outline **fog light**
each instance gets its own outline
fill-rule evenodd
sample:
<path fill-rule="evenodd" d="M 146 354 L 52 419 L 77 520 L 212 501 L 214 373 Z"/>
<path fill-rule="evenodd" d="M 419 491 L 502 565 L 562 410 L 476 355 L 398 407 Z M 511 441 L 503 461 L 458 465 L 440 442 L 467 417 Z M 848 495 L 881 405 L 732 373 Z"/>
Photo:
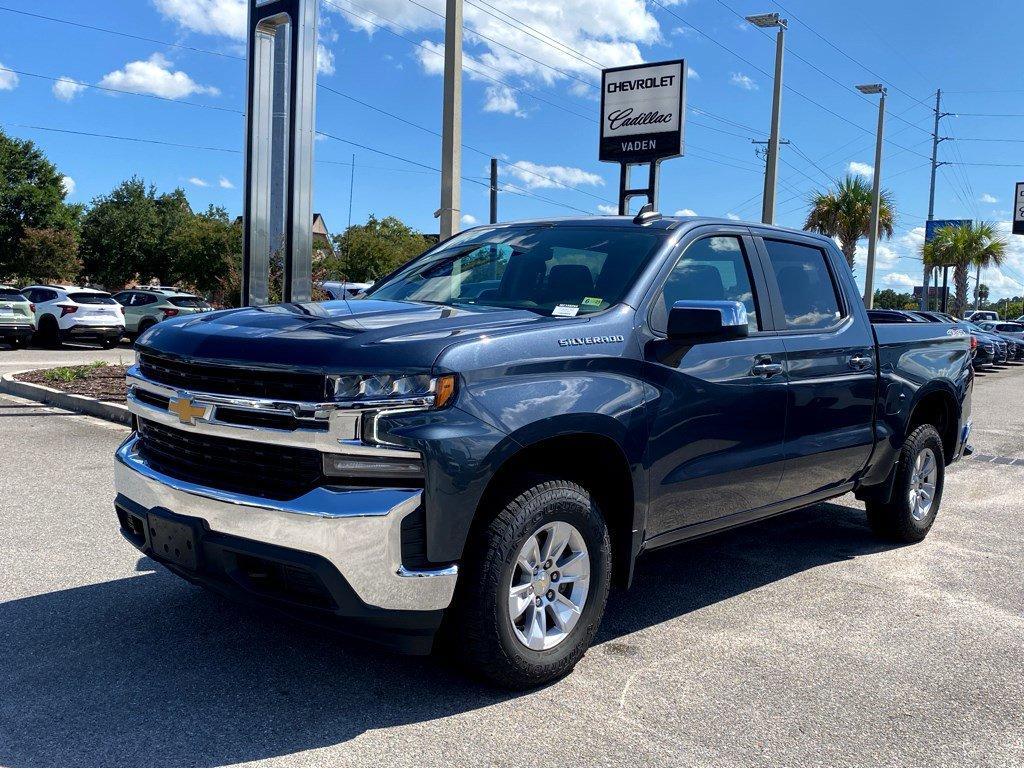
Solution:
<path fill-rule="evenodd" d="M 342 454 L 324 454 L 323 459 L 323 472 L 327 477 L 372 478 L 421 479 L 423 475 L 423 464 L 420 458 L 373 456 L 362 456 Z"/>

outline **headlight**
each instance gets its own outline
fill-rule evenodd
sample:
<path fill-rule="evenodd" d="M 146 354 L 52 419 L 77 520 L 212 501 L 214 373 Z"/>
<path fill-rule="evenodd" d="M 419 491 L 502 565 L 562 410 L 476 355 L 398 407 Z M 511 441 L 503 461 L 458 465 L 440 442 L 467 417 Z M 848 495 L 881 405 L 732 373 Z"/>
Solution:
<path fill-rule="evenodd" d="M 426 374 L 404 375 L 380 374 L 332 375 L 328 377 L 330 395 L 335 401 L 381 405 L 398 404 L 421 405 L 440 409 L 450 401 L 455 391 L 455 374 L 448 374 L 436 378 Z"/>

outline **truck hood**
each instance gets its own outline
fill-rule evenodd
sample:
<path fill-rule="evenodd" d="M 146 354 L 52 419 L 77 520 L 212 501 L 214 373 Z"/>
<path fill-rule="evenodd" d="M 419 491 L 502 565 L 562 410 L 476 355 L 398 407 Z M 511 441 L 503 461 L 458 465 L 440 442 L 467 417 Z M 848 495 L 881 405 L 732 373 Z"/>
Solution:
<path fill-rule="evenodd" d="M 510 310 L 480 306 L 456 307 L 415 302 L 364 299 L 317 303 L 281 304 L 183 316 L 158 323 L 141 337 L 136 346 L 138 350 L 194 360 L 268 368 L 298 368 L 326 371 L 392 371 L 431 369 L 440 352 L 453 343 L 545 325 L 559 320 L 524 310 Z"/>

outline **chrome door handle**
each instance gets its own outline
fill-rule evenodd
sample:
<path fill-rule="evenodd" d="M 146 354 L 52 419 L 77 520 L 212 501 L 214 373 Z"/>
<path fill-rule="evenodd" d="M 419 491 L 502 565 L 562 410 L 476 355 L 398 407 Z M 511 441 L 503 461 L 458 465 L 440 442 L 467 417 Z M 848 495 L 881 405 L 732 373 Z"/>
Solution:
<path fill-rule="evenodd" d="M 754 365 L 751 370 L 751 374 L 755 376 L 762 376 L 769 378 L 775 375 L 782 373 L 783 369 L 783 365 L 781 363 L 761 362 Z"/>
<path fill-rule="evenodd" d="M 856 370 L 862 370 L 870 367 L 873 361 L 871 357 L 859 354 L 858 354 L 852 356 L 847 360 L 850 367 Z"/>

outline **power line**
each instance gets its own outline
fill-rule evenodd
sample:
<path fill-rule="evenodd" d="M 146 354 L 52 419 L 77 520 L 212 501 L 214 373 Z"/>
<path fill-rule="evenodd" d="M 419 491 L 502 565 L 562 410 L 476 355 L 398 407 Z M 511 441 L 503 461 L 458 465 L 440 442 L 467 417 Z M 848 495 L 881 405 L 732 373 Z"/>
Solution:
<path fill-rule="evenodd" d="M 8 7 L 0 5 L 0 11 L 4 11 L 25 16 L 112 35 L 124 38 L 192 51 L 231 59 L 244 60 L 244 57 L 217 51 L 135 35 L 112 29 L 96 26 Z"/>

